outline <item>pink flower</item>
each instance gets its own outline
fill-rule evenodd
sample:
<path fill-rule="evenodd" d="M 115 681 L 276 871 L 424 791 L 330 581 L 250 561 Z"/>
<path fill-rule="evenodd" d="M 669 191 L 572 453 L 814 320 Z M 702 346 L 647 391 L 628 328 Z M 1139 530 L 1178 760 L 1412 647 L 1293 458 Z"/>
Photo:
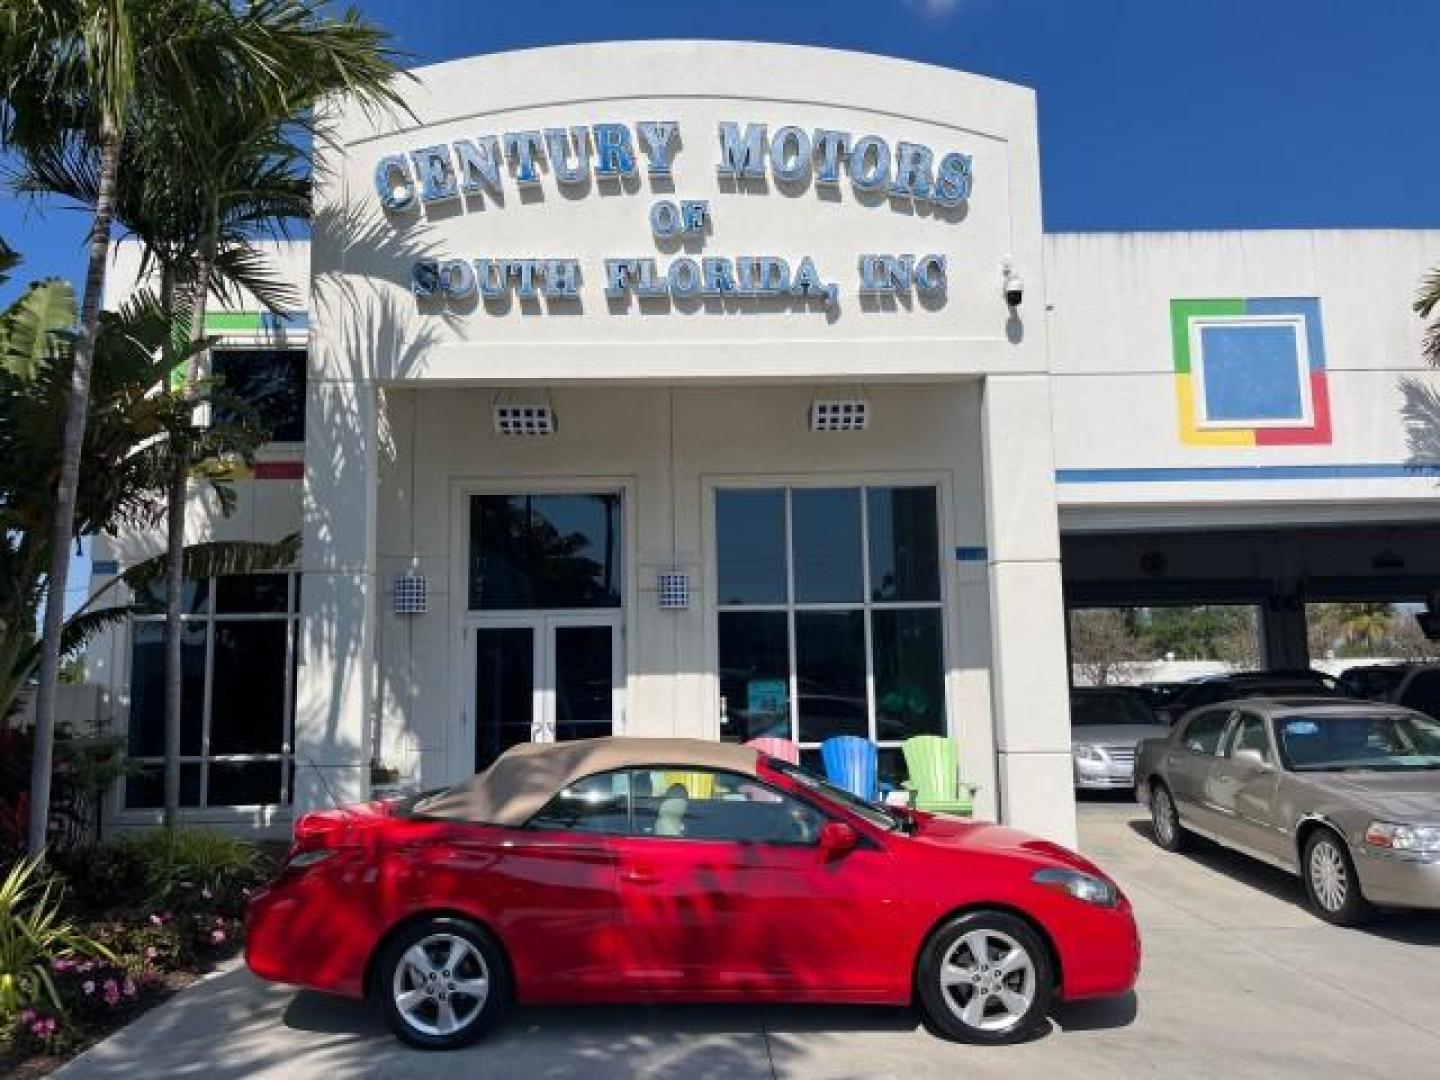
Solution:
<path fill-rule="evenodd" d="M 156 913 L 152 913 L 149 918 L 151 923 L 156 926 L 160 926 L 163 925 L 163 921 L 160 915 Z"/>
<path fill-rule="evenodd" d="M 119 988 L 114 979 L 107 979 L 104 984 L 103 989 L 104 998 L 107 1004 L 112 1006 L 118 1003 L 120 996 Z"/>
<path fill-rule="evenodd" d="M 85 980 L 82 984 L 82 990 L 87 996 L 93 994 L 95 989 L 95 984 L 93 980 Z"/>
<path fill-rule="evenodd" d="M 19 1014 L 20 1020 L 24 1023 L 30 1023 L 36 1018 L 36 1014 L 34 1010 L 30 1008 L 24 1008 Z"/>
<path fill-rule="evenodd" d="M 124 981 L 122 988 L 123 994 L 127 997 L 136 997 L 137 989 L 136 985 L 131 977 L 127 975 Z"/>
<path fill-rule="evenodd" d="M 145 956 L 147 960 L 154 960 L 158 955 L 158 951 L 154 946 L 150 946 L 145 949 Z"/>
<path fill-rule="evenodd" d="M 226 939 L 226 935 L 224 931 L 220 929 L 212 930 L 211 938 L 212 942 L 217 945 L 223 943 Z"/>
<path fill-rule="evenodd" d="M 70 962 L 62 958 L 56 958 L 52 959 L 51 964 L 52 970 L 59 972 L 63 972 L 72 965 Z"/>

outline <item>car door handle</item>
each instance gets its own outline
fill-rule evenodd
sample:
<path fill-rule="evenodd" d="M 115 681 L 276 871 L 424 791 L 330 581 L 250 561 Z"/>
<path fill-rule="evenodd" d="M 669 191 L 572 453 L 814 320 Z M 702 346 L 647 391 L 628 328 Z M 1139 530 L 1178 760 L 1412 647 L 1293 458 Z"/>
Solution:
<path fill-rule="evenodd" d="M 623 883 L 638 885 L 653 885 L 658 883 L 660 879 L 655 872 L 647 868 L 633 868 L 623 871 L 620 877 Z"/>

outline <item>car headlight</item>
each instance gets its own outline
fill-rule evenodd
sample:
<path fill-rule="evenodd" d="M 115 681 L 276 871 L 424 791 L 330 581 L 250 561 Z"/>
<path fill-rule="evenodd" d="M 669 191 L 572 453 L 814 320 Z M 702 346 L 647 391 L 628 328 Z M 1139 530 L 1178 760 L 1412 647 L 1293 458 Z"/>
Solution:
<path fill-rule="evenodd" d="M 1100 762 L 1104 761 L 1105 757 L 1097 747 L 1087 744 L 1080 743 L 1072 745 L 1072 753 L 1076 759 L 1085 761 Z"/>
<path fill-rule="evenodd" d="M 1369 846 L 1402 852 L 1422 854 L 1440 854 L 1440 825 L 1411 825 L 1382 822 L 1372 822 L 1365 832 L 1365 841 Z"/>
<path fill-rule="evenodd" d="M 1046 868 L 1035 871 L 1030 878 L 1033 882 L 1044 887 L 1062 891 L 1081 901 L 1104 907 L 1114 907 L 1118 901 L 1119 891 L 1112 883 L 1090 874 L 1075 870 L 1059 868 Z"/>

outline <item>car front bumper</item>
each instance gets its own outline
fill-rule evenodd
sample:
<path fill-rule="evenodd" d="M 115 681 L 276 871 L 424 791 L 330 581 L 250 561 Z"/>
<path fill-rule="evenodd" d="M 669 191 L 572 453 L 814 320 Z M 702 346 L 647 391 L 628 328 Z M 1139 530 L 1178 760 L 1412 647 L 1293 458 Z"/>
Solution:
<path fill-rule="evenodd" d="M 1076 789 L 1087 790 L 1112 790 L 1131 789 L 1134 785 L 1134 761 L 1116 761 L 1112 760 L 1096 761 L 1074 758 L 1074 781 Z"/>
<path fill-rule="evenodd" d="M 1355 860 L 1363 894 L 1367 900 L 1377 905 L 1440 910 L 1440 857 L 1433 855 L 1423 857 L 1372 849 L 1363 845 Z"/>

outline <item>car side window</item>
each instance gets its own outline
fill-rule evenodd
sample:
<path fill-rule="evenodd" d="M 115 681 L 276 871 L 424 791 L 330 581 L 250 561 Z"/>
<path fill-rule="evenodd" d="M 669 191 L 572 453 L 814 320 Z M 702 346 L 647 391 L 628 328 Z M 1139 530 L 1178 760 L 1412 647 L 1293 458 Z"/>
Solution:
<path fill-rule="evenodd" d="M 1180 737 L 1180 744 L 1186 749 L 1195 753 L 1207 755 L 1218 755 L 1220 743 L 1228 722 L 1229 712 L 1222 710 L 1211 710 L 1195 716 L 1190 719 Z"/>
<path fill-rule="evenodd" d="M 1265 721 L 1260 717 L 1249 713 L 1241 715 L 1238 722 L 1232 731 L 1226 756 L 1234 757 L 1238 750 L 1254 750 L 1259 752 L 1267 762 L 1271 760 L 1271 755 L 1268 737 L 1265 728 Z"/>
<path fill-rule="evenodd" d="M 634 793 L 634 822 L 636 834 L 658 837 L 810 845 L 817 843 L 824 816 L 810 806 L 748 776 L 723 771 L 670 768 L 631 771 L 631 789 Z"/>
<path fill-rule="evenodd" d="M 622 835 L 629 831 L 631 810 L 630 802 L 631 782 L 630 774 L 622 770 L 588 777 L 571 785 L 560 792 L 526 824 L 529 828 L 576 832 Z"/>
<path fill-rule="evenodd" d="M 1440 671 L 1428 671 L 1416 674 L 1404 691 L 1400 703 L 1440 720 Z"/>

